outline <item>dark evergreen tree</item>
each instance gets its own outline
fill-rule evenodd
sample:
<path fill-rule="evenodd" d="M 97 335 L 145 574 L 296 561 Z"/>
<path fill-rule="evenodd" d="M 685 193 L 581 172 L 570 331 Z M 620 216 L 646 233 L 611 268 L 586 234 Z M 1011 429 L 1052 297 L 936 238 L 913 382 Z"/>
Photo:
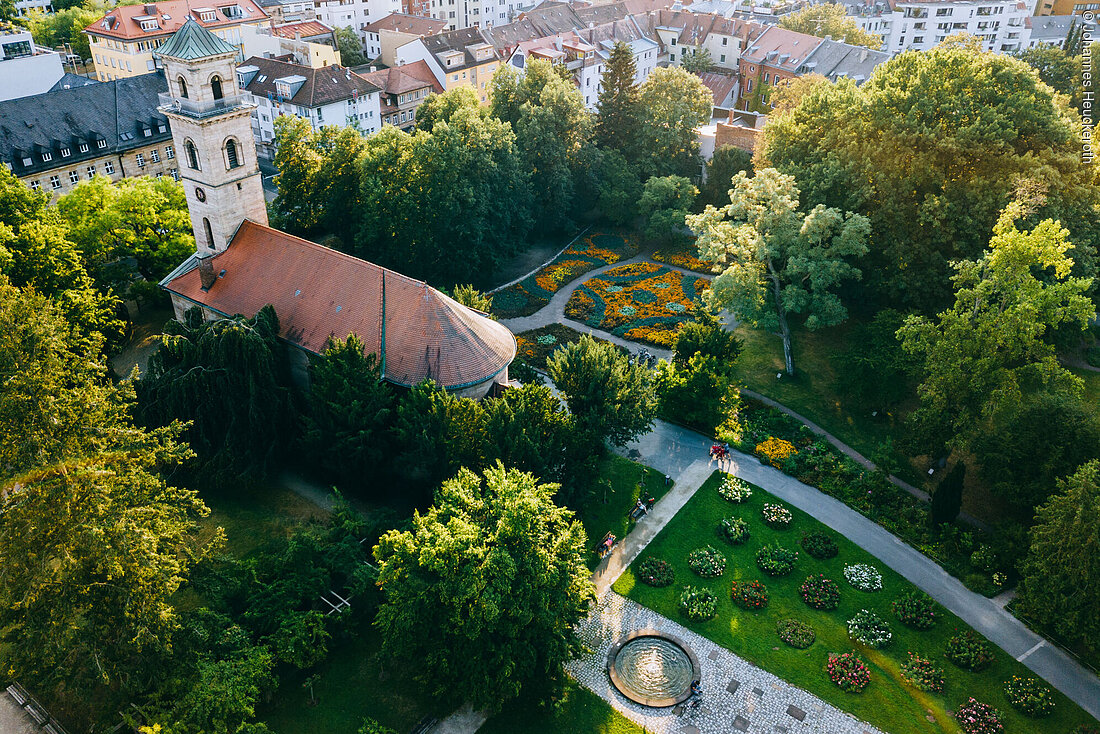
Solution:
<path fill-rule="evenodd" d="M 700 211 L 708 204 L 718 208 L 729 204 L 733 178 L 737 173 L 744 171 L 751 175 L 752 171 L 752 154 L 737 147 L 725 145 L 717 148 L 712 158 L 707 164 L 707 179 L 701 184 L 699 194 L 696 200 L 696 209 Z"/>
<path fill-rule="evenodd" d="M 932 494 L 930 505 L 930 514 L 931 522 L 935 525 L 952 522 L 957 518 L 961 509 L 966 466 L 961 460 L 951 470 L 935 489 Z"/>
<path fill-rule="evenodd" d="M 602 147 L 617 150 L 624 154 L 628 159 L 632 159 L 637 151 L 638 139 L 643 113 L 640 103 L 639 88 L 635 82 L 636 66 L 632 53 L 626 43 L 618 42 L 612 50 L 602 77 L 602 89 L 599 95 L 595 136 L 598 145 Z"/>

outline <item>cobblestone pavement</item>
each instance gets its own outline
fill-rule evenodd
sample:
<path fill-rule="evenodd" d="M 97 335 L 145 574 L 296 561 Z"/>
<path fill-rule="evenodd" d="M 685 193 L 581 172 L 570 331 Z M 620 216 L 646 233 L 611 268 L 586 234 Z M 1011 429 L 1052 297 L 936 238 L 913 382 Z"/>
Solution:
<path fill-rule="evenodd" d="M 752 665 L 729 651 L 667 618 L 609 590 L 602 596 L 598 605 L 578 628 L 579 635 L 592 652 L 566 666 L 569 673 L 582 684 L 606 700 L 622 714 L 654 734 L 720 734 L 742 732 L 761 734 L 882 734 L 877 730 L 764 670 Z M 653 628 L 671 635 L 686 643 L 698 659 L 701 667 L 702 703 L 693 716 L 690 712 L 676 713 L 676 707 L 658 709 L 641 706 L 625 698 L 612 685 L 605 667 L 608 648 L 626 633 L 645 628 Z"/>

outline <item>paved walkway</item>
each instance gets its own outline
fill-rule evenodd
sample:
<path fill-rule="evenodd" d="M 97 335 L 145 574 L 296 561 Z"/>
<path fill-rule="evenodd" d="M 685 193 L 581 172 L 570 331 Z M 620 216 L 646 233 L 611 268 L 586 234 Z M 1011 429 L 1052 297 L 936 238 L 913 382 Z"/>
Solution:
<path fill-rule="evenodd" d="M 1100 719 L 1100 679 L 1067 655 L 1030 630 L 996 601 L 972 592 L 931 560 L 877 524 L 835 499 L 745 454 L 732 451 L 732 458 L 722 468 L 765 489 L 817 519 L 863 548 L 913 583 L 1007 653 L 1023 663 L 1095 717 Z M 711 441 L 702 435 L 658 420 L 655 429 L 627 448 L 640 452 L 642 462 L 675 478 L 702 457 L 706 457 Z"/>
<path fill-rule="evenodd" d="M 653 734 L 723 734 L 730 732 L 813 734 L 877 734 L 878 730 L 777 677 L 677 623 L 614 592 L 602 594 L 598 605 L 578 627 L 578 634 L 591 652 L 565 665 L 569 674 L 609 703 L 621 713 Z M 641 706 L 627 699 L 610 683 L 606 660 L 609 647 L 628 632 L 651 627 L 679 639 L 697 656 L 701 669 L 702 703 L 698 710 L 678 715 L 674 707 L 659 709 Z"/>

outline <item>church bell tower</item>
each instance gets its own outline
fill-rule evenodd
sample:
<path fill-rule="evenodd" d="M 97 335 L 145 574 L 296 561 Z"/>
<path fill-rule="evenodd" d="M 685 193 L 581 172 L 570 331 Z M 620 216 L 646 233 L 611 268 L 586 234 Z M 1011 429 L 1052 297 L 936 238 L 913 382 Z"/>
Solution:
<path fill-rule="evenodd" d="M 161 96 L 160 110 L 169 120 L 196 243 L 197 254 L 203 258 L 223 251 L 244 218 L 267 226 L 267 212 L 251 123 L 253 104 L 244 99 L 236 81 L 237 49 L 190 18 L 156 52 L 163 65 L 169 92 Z"/>

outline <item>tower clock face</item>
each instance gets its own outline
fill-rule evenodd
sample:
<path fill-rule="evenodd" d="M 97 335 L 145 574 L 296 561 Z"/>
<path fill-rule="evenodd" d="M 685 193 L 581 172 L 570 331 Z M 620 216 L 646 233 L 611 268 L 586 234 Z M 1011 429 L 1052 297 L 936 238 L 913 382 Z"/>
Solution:
<path fill-rule="evenodd" d="M 200 187 L 195 187 L 195 196 L 199 202 L 205 202 L 206 196 L 204 189 Z"/>

